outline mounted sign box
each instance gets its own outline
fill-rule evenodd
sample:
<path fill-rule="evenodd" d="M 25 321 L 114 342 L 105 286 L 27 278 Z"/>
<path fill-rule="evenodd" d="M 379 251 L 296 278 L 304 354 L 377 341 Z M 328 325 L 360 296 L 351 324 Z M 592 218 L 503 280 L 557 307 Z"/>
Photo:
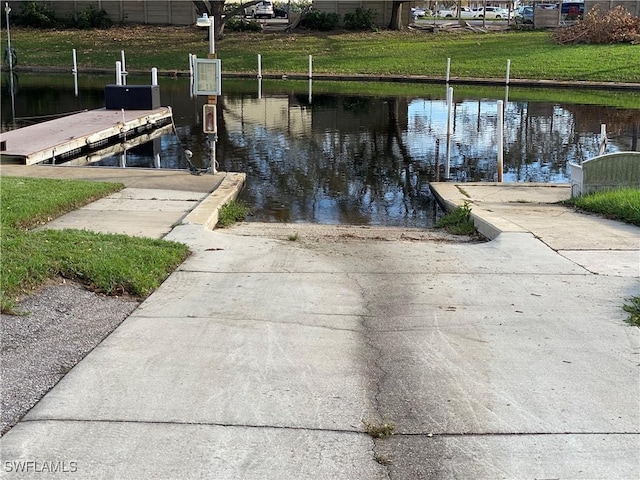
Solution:
<path fill-rule="evenodd" d="M 203 132 L 206 134 L 217 134 L 216 105 L 212 104 L 204 104 L 203 107 Z"/>
<path fill-rule="evenodd" d="M 207 96 L 214 95 L 221 95 L 221 61 L 218 59 L 204 59 L 196 58 L 195 62 L 194 79 L 195 77 L 194 88 L 194 94 L 199 95 Z"/>

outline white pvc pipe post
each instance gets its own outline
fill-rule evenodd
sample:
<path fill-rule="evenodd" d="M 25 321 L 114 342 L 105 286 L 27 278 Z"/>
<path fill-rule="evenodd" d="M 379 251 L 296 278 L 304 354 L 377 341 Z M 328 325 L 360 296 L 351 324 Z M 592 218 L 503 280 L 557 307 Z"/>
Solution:
<path fill-rule="evenodd" d="M 453 110 L 452 106 L 453 100 L 453 87 L 449 87 L 447 90 L 447 118 L 446 135 L 447 139 L 446 150 L 445 177 L 447 180 L 450 176 L 450 166 L 451 144 L 452 117 Z"/>
<path fill-rule="evenodd" d="M 497 173 L 497 181 L 502 183 L 503 179 L 504 144 L 504 116 L 503 101 L 498 99 L 497 104 Z"/>
<path fill-rule="evenodd" d="M 72 73 L 74 77 L 74 93 L 77 98 L 79 94 L 78 87 L 78 77 L 77 62 L 77 58 L 76 49 L 73 49 L 72 52 L 73 62 L 73 66 Z"/>
<path fill-rule="evenodd" d="M 258 54 L 258 73 L 257 78 L 261 79 L 262 77 L 262 59 L 261 54 Z"/>
<path fill-rule="evenodd" d="M 448 85 L 450 78 L 450 70 L 451 58 L 447 58 L 447 62 L 446 77 L 446 82 Z"/>
<path fill-rule="evenodd" d="M 214 17 L 210 15 L 209 20 L 210 20 L 209 27 L 209 54 L 214 56 L 215 52 L 215 26 Z"/>
<path fill-rule="evenodd" d="M 190 53 L 189 53 L 188 57 L 189 67 L 189 72 L 191 77 L 193 77 L 194 71 L 194 58 L 193 60 L 194 55 Z"/>
<path fill-rule="evenodd" d="M 127 75 L 125 57 L 125 51 L 121 49 L 121 65 L 122 71 L 121 69 L 122 79 L 122 85 L 126 85 L 126 77 Z"/>
<path fill-rule="evenodd" d="M 153 67 L 151 70 L 151 82 L 152 86 L 158 86 L 158 71 L 156 67 Z"/>
<path fill-rule="evenodd" d="M 607 143 L 606 124 L 601 124 L 600 140 L 599 149 L 599 155 L 604 155 L 606 148 Z"/>
<path fill-rule="evenodd" d="M 508 86 L 510 79 L 510 72 L 511 60 L 509 59 L 507 59 L 506 76 L 506 83 Z"/>
<path fill-rule="evenodd" d="M 258 78 L 258 99 L 261 99 L 262 97 L 262 78 Z"/>
<path fill-rule="evenodd" d="M 312 85 L 313 81 L 310 77 L 309 81 L 308 90 L 308 100 L 309 104 L 312 104 Z"/>
<path fill-rule="evenodd" d="M 312 74 L 313 62 L 312 55 L 309 55 L 309 73 L 308 75 L 310 79 L 312 78 Z"/>
<path fill-rule="evenodd" d="M 121 62 L 117 60 L 115 70 L 116 81 L 116 85 L 122 85 L 122 73 Z"/>

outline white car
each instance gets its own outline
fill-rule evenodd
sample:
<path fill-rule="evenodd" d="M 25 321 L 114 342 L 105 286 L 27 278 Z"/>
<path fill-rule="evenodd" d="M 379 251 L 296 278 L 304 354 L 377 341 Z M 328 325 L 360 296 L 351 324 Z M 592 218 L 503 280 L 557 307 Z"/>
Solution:
<path fill-rule="evenodd" d="M 273 2 L 269 1 L 262 1 L 251 7 L 245 9 L 245 14 L 253 17 L 254 18 L 268 18 L 270 19 L 275 17 Z"/>
<path fill-rule="evenodd" d="M 475 13 L 471 8 L 467 7 L 461 7 L 459 16 L 458 13 L 458 9 L 455 8 L 451 9 L 444 9 L 437 12 L 438 16 L 444 18 L 458 18 L 458 16 L 463 19 L 467 19 L 474 18 Z"/>
<path fill-rule="evenodd" d="M 509 16 L 509 11 L 500 7 L 489 7 L 483 8 L 481 7 L 476 10 L 475 14 L 475 18 L 496 19 L 500 20 L 501 19 L 507 19 Z"/>
<path fill-rule="evenodd" d="M 447 18 L 452 18 L 457 17 L 457 11 L 454 7 L 453 9 L 442 9 L 436 12 L 438 17 Z"/>

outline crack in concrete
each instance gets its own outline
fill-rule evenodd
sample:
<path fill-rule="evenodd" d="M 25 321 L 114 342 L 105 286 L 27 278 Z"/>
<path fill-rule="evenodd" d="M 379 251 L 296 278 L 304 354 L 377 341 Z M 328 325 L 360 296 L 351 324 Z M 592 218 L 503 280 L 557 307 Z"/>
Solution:
<path fill-rule="evenodd" d="M 373 362 L 375 367 L 379 373 L 373 381 L 375 388 L 373 399 L 374 407 L 378 415 L 378 421 L 385 422 L 384 416 L 381 412 L 381 407 L 380 396 L 382 392 L 382 385 L 389 373 L 382 367 L 380 360 L 383 351 L 378 347 L 376 347 L 372 338 L 372 330 L 368 324 L 378 316 L 374 315 L 359 315 L 360 322 L 362 326 L 362 335 L 367 347 L 372 351 Z M 386 478 L 391 479 L 391 468 L 392 460 L 382 456 L 377 451 L 378 443 L 381 439 L 372 438 L 372 445 L 371 452 L 374 460 L 384 468 Z M 367 291 L 360 282 L 357 275 L 347 274 L 347 278 L 355 283 L 359 290 L 364 303 L 364 308 L 368 309 Z"/>
<path fill-rule="evenodd" d="M 341 434 L 364 435 L 368 436 L 368 433 L 362 430 L 352 429 L 333 429 L 314 427 L 310 427 L 279 425 L 243 424 L 220 422 L 160 421 L 137 420 L 93 419 L 73 418 L 75 419 L 60 419 L 52 418 L 44 419 L 40 418 L 34 419 L 23 418 L 20 423 L 45 423 L 49 422 L 58 423 L 94 423 L 117 424 L 165 425 L 188 426 L 204 426 L 234 428 L 265 429 L 295 431 L 320 432 Z"/>
<path fill-rule="evenodd" d="M 551 436 L 582 435 L 586 436 L 593 435 L 640 435 L 640 431 L 634 432 L 603 432 L 593 431 L 589 432 L 569 431 L 563 432 L 469 432 L 447 433 L 426 433 L 422 432 L 408 433 L 394 433 L 393 436 L 398 437 L 424 437 L 433 438 L 472 437 L 514 437 L 537 436 Z"/>
<path fill-rule="evenodd" d="M 209 321 L 257 322 L 266 324 L 287 325 L 292 325 L 332 331 L 341 331 L 355 333 L 362 331 L 357 329 L 335 327 L 324 325 L 316 325 L 295 321 L 284 321 L 255 318 L 239 318 L 235 316 L 222 316 L 218 315 L 212 316 L 192 315 L 185 316 L 165 316 L 164 318 L 179 320 L 188 319 L 197 319 Z M 355 318 L 359 315 L 349 314 L 328 314 L 311 312 L 305 315 L 317 317 L 342 317 Z M 143 314 L 135 314 L 131 316 L 132 320 L 137 318 L 156 319 L 159 315 L 147 315 Z"/>

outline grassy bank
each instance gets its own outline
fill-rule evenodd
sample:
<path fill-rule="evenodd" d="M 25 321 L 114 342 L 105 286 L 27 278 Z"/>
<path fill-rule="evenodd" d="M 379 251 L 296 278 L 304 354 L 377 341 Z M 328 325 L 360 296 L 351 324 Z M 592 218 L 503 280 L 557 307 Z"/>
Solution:
<path fill-rule="evenodd" d="M 42 284 L 45 280 L 58 275 L 81 282 L 95 291 L 108 294 L 120 294 L 127 293 L 142 297 L 147 295 L 157 288 L 170 272 L 188 256 L 188 248 L 181 244 L 159 240 L 136 238 L 123 235 L 109 235 L 77 230 L 55 230 L 33 231 L 33 228 L 60 215 L 122 188 L 121 184 L 12 177 L 2 177 L 0 186 L 2 262 L 0 266 L 0 300 L 3 314 L 12 312 L 19 297 Z"/>
<path fill-rule="evenodd" d="M 223 61 L 223 70 L 227 72 L 254 72 L 257 68 L 257 54 L 263 54 L 263 73 L 305 73 L 308 67 L 308 55 L 313 55 L 314 71 L 319 73 L 423 75 L 445 77 L 446 58 L 451 58 L 451 77 L 504 78 L 507 59 L 511 59 L 511 78 L 637 82 L 640 77 L 640 63 L 631 60 L 637 56 L 637 45 L 555 45 L 547 32 L 456 33 L 388 32 L 373 33 L 283 34 L 229 33 L 216 44 L 218 55 Z M 12 29 L 12 42 L 18 53 L 18 66 L 71 67 L 71 50 L 77 49 L 79 68 L 112 68 L 124 49 L 127 53 L 128 69 L 148 69 L 156 67 L 162 70 L 187 71 L 189 52 L 204 58 L 209 48 L 204 31 L 195 27 L 128 26 L 95 31 Z"/>

